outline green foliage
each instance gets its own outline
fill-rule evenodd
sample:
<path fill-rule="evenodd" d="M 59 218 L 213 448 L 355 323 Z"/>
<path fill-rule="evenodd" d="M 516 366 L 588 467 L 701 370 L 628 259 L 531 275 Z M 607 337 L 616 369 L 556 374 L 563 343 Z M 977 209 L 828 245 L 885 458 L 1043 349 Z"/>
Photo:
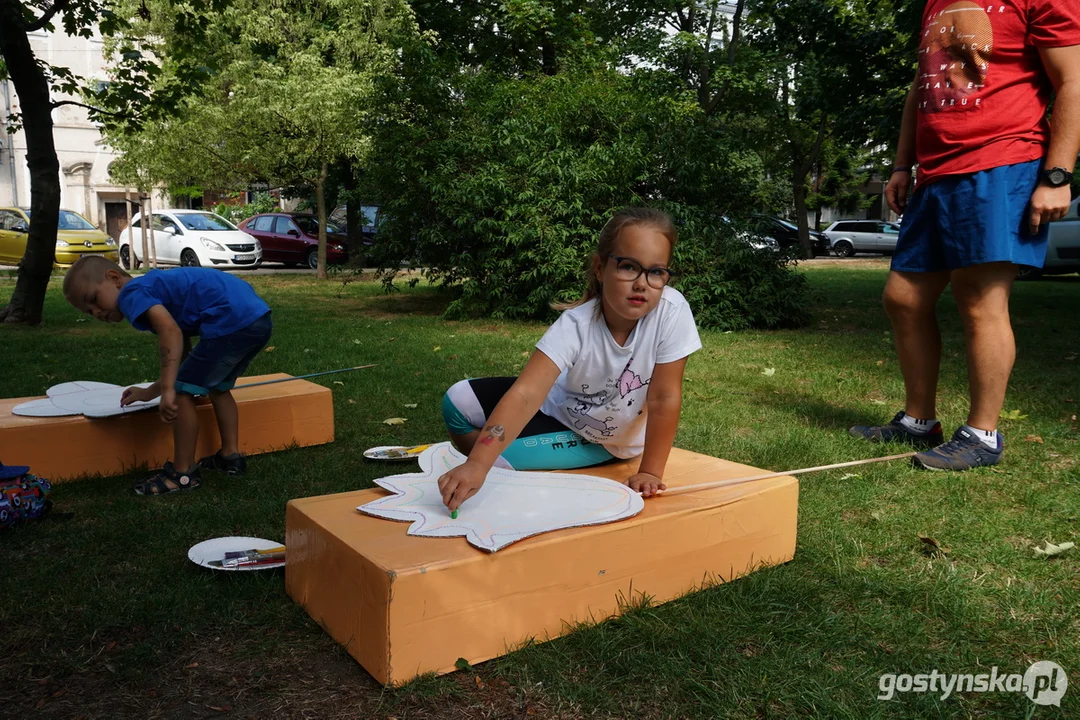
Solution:
<path fill-rule="evenodd" d="M 810 321 L 809 288 L 805 275 L 794 271 L 793 265 L 787 257 L 768 249 L 756 249 L 740 238 L 742 232 L 737 225 L 718 221 L 689 208 L 668 207 L 680 227 L 680 239 L 673 264 L 679 275 L 675 286 L 686 296 L 700 326 L 725 330 L 800 328 Z"/>
<path fill-rule="evenodd" d="M 595 248 L 599 230 L 615 210 L 626 205 L 676 203 L 716 216 L 735 207 L 752 208 L 764 175 L 757 155 L 740 148 L 704 117 L 694 101 L 661 97 L 631 77 L 609 70 L 584 69 L 514 80 L 483 73 L 461 77 L 462 97 L 446 100 L 436 122 L 388 125 L 374 137 L 375 155 L 383 160 L 364 176 L 370 193 L 381 197 L 384 218 L 375 252 L 391 282 L 403 258 L 424 268 L 429 277 L 459 291 L 447 314 L 452 317 L 486 314 L 500 319 L 550 316 L 550 303 L 577 298 L 584 284 L 584 269 Z M 733 325 L 739 321 L 706 313 L 714 324 Z M 702 239 L 691 233 L 685 242 L 692 244 Z"/>
<path fill-rule="evenodd" d="M 273 212 L 277 207 L 277 200 L 268 193 L 257 193 L 252 203 L 238 205 L 221 203 L 213 206 L 212 211 L 235 224 L 257 214 Z"/>

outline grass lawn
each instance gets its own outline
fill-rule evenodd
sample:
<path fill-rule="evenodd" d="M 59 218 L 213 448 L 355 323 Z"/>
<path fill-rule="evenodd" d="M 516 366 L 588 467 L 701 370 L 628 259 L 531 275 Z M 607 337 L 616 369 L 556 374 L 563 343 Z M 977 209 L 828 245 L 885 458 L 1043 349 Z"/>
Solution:
<path fill-rule="evenodd" d="M 1080 549 L 1051 560 L 1034 556 L 1033 542 L 1080 540 L 1080 426 L 1080 277 L 1017 285 L 1012 309 L 1020 353 L 1006 404 L 1020 419 L 1001 421 L 1008 449 L 1003 465 L 960 475 L 925 473 L 896 462 L 803 477 L 795 561 L 658 607 L 639 607 L 623 617 L 446 677 L 421 679 L 399 690 L 383 690 L 286 595 L 281 573 L 233 574 L 205 572 L 185 559 L 188 546 L 214 535 L 284 536 L 284 505 L 291 498 L 363 488 L 392 468 L 362 461 L 367 446 L 441 440 L 440 398 L 445 388 L 462 377 L 516 373 L 545 327 L 540 324 L 442 321 L 443 297 L 424 286 L 385 297 L 378 286 L 290 276 L 250 278 L 275 309 L 274 351 L 261 354 L 250 371 L 304 373 L 377 361 L 378 368 L 318 380 L 334 391 L 338 440 L 332 445 L 252 458 L 250 475 L 237 480 L 210 475 L 199 491 L 152 499 L 133 495 L 130 475 L 62 484 L 53 492 L 58 510 L 75 514 L 0 533 L 0 716 L 55 718 L 347 718 L 777 718 L 1080 717 Z M 773 470 L 820 465 L 901 451 L 870 447 L 848 437 L 845 428 L 860 421 L 886 421 L 902 406 L 903 388 L 880 298 L 886 271 L 882 263 L 820 264 L 804 268 L 815 292 L 813 326 L 790 332 L 702 333 L 705 348 L 690 360 L 678 446 Z M 156 376 L 153 336 L 86 320 L 64 304 L 54 279 L 42 329 L 0 327 L 4 361 L 0 397 L 39 395 L 52 384 L 80 378 L 127 384 Z M 905 694 L 884 703 L 876 699 L 881 674 L 1023 672 L 1035 660 L 1054 660 L 1074 678 L 1060 708 L 1036 706 L 1018 693 Z M 946 351 L 939 410 L 948 435 L 965 418 L 966 386 L 961 331 L 950 296 L 941 301 Z M 924 555 L 920 532 L 951 549 L 945 558 Z M 0 292 L 6 299 L 15 281 L 0 277 Z M 409 422 L 392 428 L 381 421 L 399 415 Z"/>

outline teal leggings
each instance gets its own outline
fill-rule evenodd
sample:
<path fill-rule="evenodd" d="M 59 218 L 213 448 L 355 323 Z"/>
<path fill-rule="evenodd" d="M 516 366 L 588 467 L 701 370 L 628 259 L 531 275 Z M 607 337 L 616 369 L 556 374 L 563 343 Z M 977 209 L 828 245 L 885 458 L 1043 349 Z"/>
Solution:
<path fill-rule="evenodd" d="M 502 464 L 518 470 L 567 470 L 592 466 L 612 460 L 613 456 L 601 445 L 590 442 L 548 415 L 538 412 L 526 425 L 520 434 L 501 455 Z M 443 417 L 449 432 L 455 435 L 465 435 L 482 429 L 498 402 L 516 379 L 511 377 L 465 379 L 451 387 L 444 396 L 442 404 Z"/>

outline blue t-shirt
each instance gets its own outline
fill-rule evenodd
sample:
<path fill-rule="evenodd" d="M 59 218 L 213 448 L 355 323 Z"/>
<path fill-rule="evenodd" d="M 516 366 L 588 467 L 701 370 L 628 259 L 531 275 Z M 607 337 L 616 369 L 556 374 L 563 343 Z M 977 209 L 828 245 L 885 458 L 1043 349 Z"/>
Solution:
<path fill-rule="evenodd" d="M 269 307 L 246 282 L 230 274 L 215 269 L 186 267 L 166 270 L 154 270 L 128 281 L 120 291 L 117 302 L 118 308 L 135 329 L 142 331 L 152 330 L 144 315 L 154 305 L 163 305 L 186 336 L 198 336 L 204 339 L 217 338 L 242 330 L 270 311 Z"/>

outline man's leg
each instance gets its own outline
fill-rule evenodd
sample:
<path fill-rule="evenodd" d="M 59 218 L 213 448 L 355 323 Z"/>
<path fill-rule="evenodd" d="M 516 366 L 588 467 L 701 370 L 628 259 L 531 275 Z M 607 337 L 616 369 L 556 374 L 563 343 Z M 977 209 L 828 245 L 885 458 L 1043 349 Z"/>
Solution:
<path fill-rule="evenodd" d="M 1017 265 L 1001 262 L 972 266 L 955 270 L 952 274 L 952 290 L 964 324 L 969 378 L 970 408 L 967 425 L 987 432 L 996 430 L 1016 352 L 1015 342 L 1009 314 L 1009 298 L 1017 270 Z"/>
<path fill-rule="evenodd" d="M 936 395 L 942 345 L 936 314 L 936 304 L 950 279 L 948 271 L 920 273 L 891 271 L 889 275 L 883 297 L 884 306 L 892 324 L 899 363 L 905 384 L 906 396 L 905 413 L 910 417 L 922 419 L 936 418 Z"/>

